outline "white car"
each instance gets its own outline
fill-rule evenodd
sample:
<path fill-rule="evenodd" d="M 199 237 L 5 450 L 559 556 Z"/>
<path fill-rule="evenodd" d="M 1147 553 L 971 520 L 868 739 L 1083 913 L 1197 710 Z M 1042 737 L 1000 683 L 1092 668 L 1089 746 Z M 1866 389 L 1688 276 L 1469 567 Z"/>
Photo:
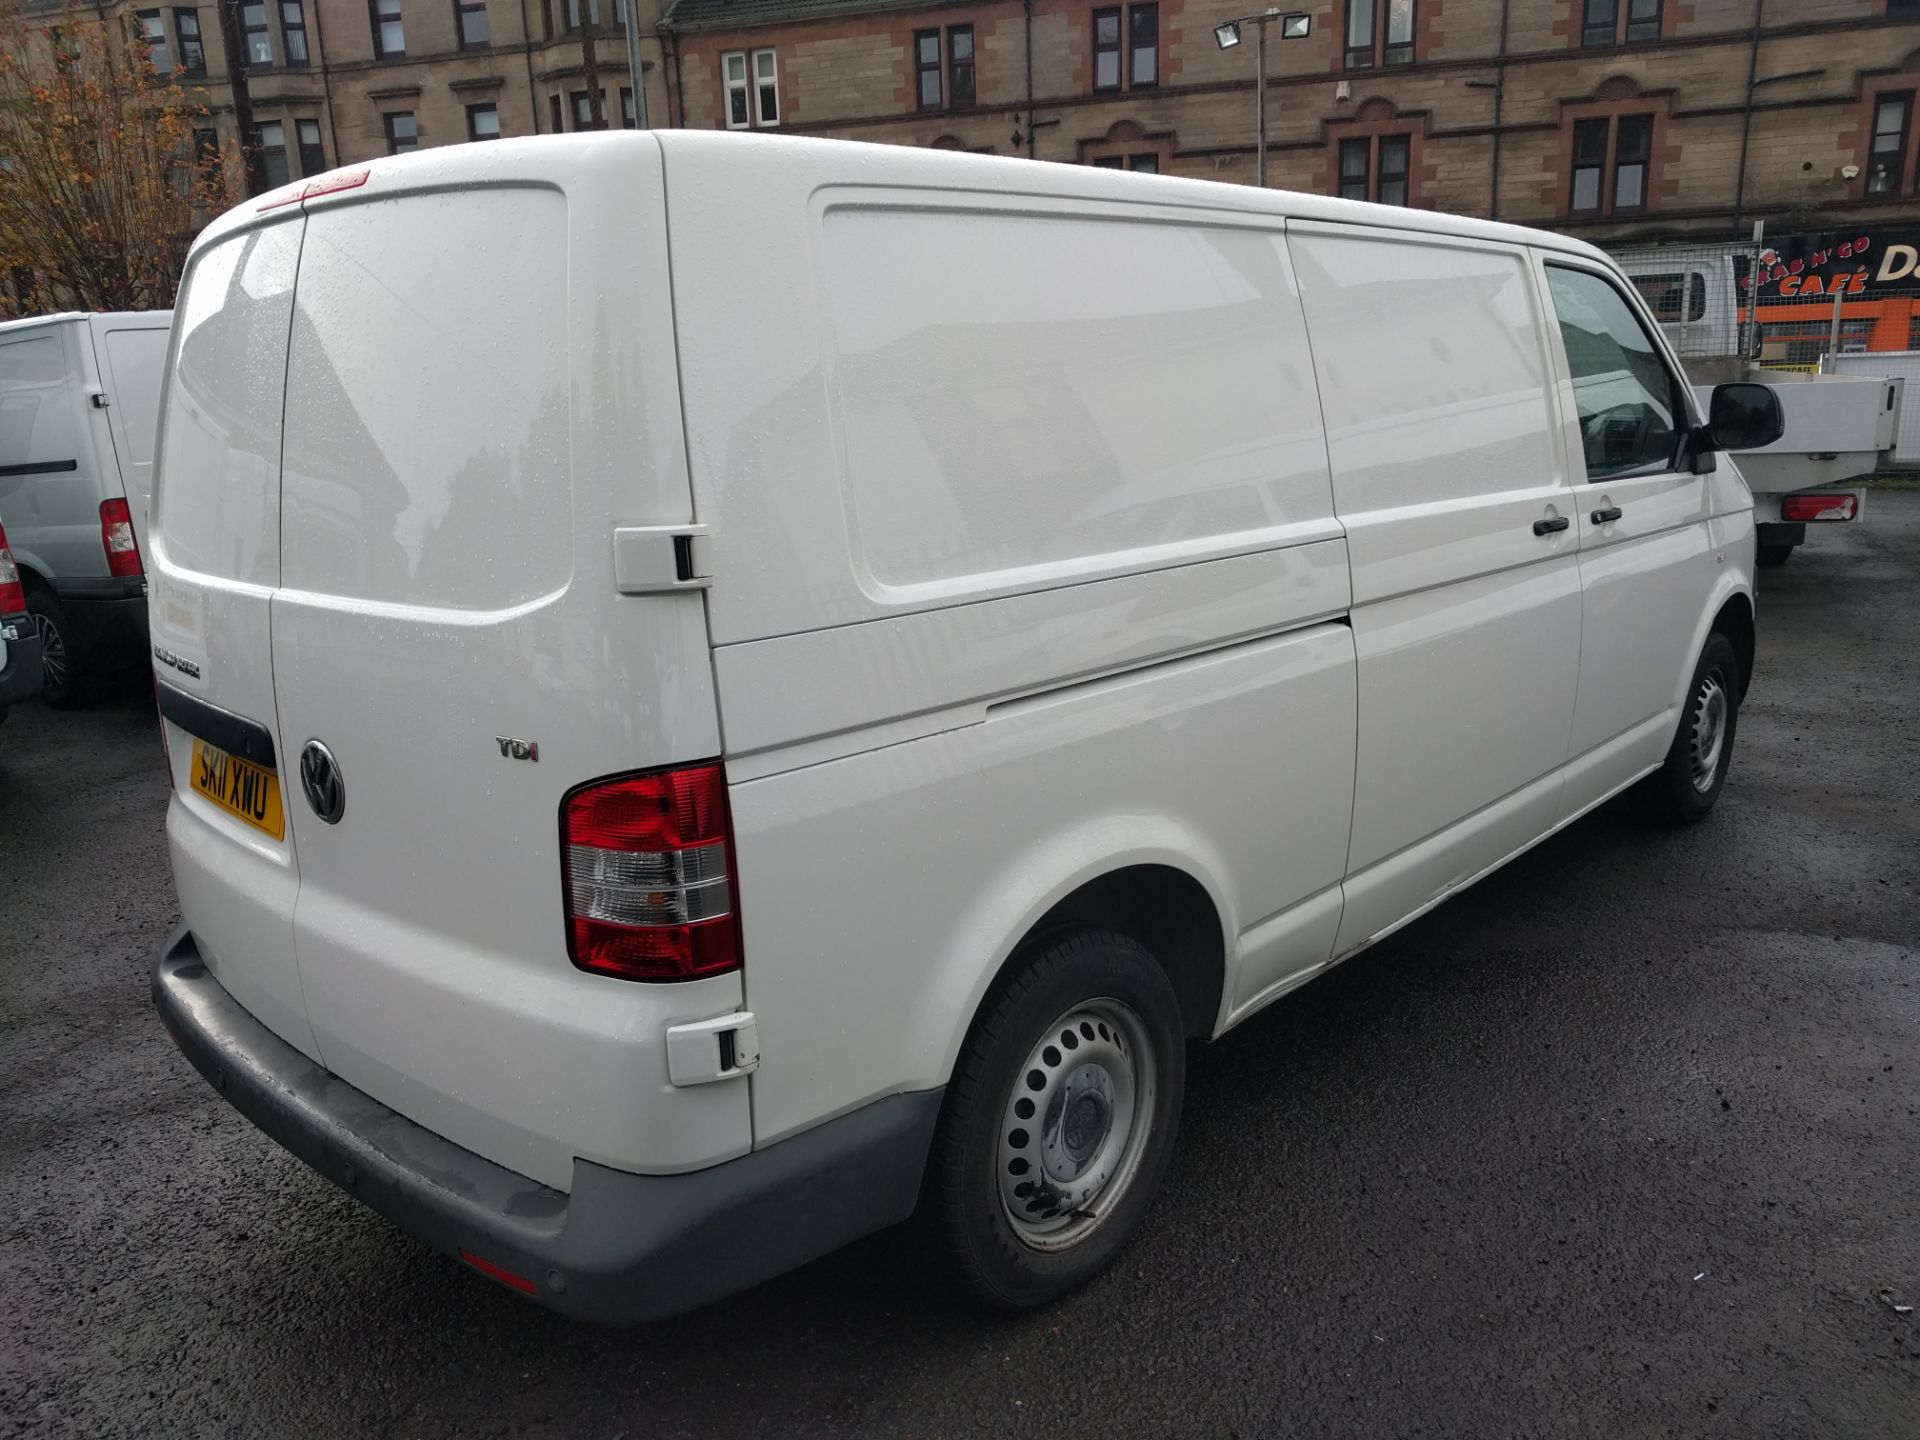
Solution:
<path fill-rule="evenodd" d="M 920 1210 L 967 1287 L 1006 1307 L 1044 1302 L 1097 1272 L 1136 1229 L 1169 1163 L 1189 1040 L 1215 1037 L 1634 783 L 1675 819 L 1705 815 L 1723 786 L 1754 649 L 1750 497 L 1720 451 L 1778 424 L 1764 387 L 1725 387 L 1704 424 L 1644 306 L 1600 251 L 1536 231 L 1278 192 L 892 147 L 668 130 L 445 147 L 285 187 L 218 220 L 194 244 L 174 328 L 151 527 L 151 631 L 175 789 L 166 824 L 184 923 L 155 963 L 156 1005 L 190 1060 L 265 1131 L 370 1204 L 504 1285 L 578 1317 L 640 1320 L 710 1301 Z"/>

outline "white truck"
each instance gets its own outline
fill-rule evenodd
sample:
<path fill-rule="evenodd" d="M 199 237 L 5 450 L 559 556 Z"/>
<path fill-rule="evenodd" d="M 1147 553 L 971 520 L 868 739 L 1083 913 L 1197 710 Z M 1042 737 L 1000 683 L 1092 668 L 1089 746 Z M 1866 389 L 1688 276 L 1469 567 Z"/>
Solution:
<path fill-rule="evenodd" d="M 1805 540 L 1807 524 L 1853 521 L 1863 513 L 1865 494 L 1855 483 L 1883 467 L 1895 443 L 1904 381 L 1894 378 L 1764 369 L 1756 363 L 1758 326 L 1742 326 L 1740 251 L 1659 247 L 1618 252 L 1615 257 L 1653 310 L 1683 364 L 1702 405 L 1716 384 L 1755 379 L 1775 388 L 1786 424 L 1782 437 L 1771 445 L 1735 454 L 1753 496 L 1760 563 L 1780 564 Z"/>

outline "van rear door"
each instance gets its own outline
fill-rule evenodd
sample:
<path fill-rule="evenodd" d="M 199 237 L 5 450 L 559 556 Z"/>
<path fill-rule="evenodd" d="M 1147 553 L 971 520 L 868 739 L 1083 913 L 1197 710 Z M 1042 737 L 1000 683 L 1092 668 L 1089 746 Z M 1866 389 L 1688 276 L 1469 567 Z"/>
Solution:
<path fill-rule="evenodd" d="M 298 874 L 292 836 L 284 821 L 288 767 L 277 724 L 270 636 L 270 597 L 280 578 L 280 463 L 284 369 L 303 219 L 297 208 L 200 243 L 185 273 L 160 440 L 161 492 L 154 497 L 148 561 L 154 667 L 175 781 L 167 828 L 182 911 L 213 974 L 248 1011 L 311 1057 L 318 1054 L 306 1017 L 293 948 L 292 921 Z"/>
<path fill-rule="evenodd" d="M 281 587 L 273 599 L 273 666 L 289 775 L 300 761 L 338 788 L 287 799 L 302 881 L 293 926 L 308 1017 L 326 1068 L 419 1123 L 520 1173 L 568 1189 L 575 1156 L 630 1170 L 684 1170 L 742 1153 L 751 1145 L 746 1078 L 675 1089 L 664 1061 L 667 1025 L 726 1014 L 742 1003 L 738 973 L 660 986 L 583 972 L 568 959 L 559 830 L 564 796 L 583 781 L 716 757 L 721 749 L 700 594 L 621 594 L 613 568 L 615 527 L 684 525 L 692 519 L 672 337 L 659 146 L 648 137 L 597 136 L 563 144 L 456 147 L 375 166 L 365 186 L 311 200 L 287 355 Z"/>

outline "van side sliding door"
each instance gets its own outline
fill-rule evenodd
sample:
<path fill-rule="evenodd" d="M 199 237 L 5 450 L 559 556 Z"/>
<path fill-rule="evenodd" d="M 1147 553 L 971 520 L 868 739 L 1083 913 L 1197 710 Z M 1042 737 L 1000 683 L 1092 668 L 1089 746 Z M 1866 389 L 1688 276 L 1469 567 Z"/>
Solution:
<path fill-rule="evenodd" d="M 1575 501 L 1557 434 L 1543 308 L 1524 249 L 1442 237 L 1295 222 L 1289 228 L 1323 405 L 1337 514 L 1346 528 L 1353 575 L 1352 623 L 1358 658 L 1357 776 L 1340 951 L 1350 950 L 1412 915 L 1550 829 L 1557 817 L 1578 666 L 1581 618 Z"/>

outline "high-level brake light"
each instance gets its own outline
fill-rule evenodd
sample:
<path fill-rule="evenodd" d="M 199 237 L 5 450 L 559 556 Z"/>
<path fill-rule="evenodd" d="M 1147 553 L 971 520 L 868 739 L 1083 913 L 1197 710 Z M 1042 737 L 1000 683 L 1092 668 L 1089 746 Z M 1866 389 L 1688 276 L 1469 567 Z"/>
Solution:
<path fill-rule="evenodd" d="M 739 967 L 741 950 L 734 895 L 733 862 L 724 773 L 718 762 L 688 768 L 621 777 L 580 787 L 567 795 L 562 808 L 563 875 L 568 921 L 568 953 L 582 970 L 641 981 L 679 981 L 722 973 Z"/>

